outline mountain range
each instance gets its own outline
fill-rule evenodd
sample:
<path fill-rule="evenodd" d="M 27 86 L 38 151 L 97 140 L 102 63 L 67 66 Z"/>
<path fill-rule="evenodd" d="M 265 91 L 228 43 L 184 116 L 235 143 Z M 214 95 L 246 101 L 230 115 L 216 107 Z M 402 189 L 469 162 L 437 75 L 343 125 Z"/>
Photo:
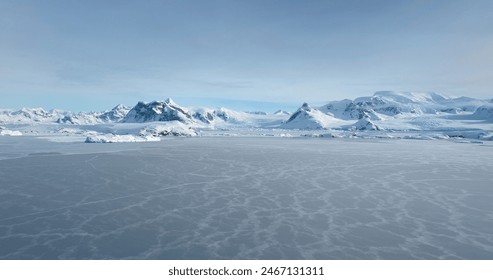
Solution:
<path fill-rule="evenodd" d="M 428 92 L 421 93 L 409 92 L 379 91 L 370 96 L 360 97 L 353 100 L 347 99 L 329 102 L 323 106 L 313 107 L 305 103 L 293 114 L 280 110 L 273 113 L 267 113 L 259 111 L 251 112 L 242 112 L 224 108 L 211 109 L 203 107 L 193 108 L 187 108 L 179 105 L 169 98 L 164 101 L 139 102 L 132 108 L 120 104 L 109 110 L 101 112 L 83 112 L 73 113 L 61 110 L 45 110 L 41 108 L 24 108 L 18 111 L 8 110 L 0 110 L 0 124 L 32 124 L 41 123 L 45 124 L 54 123 L 72 125 L 87 125 L 111 123 L 136 123 L 177 121 L 190 126 L 211 127 L 231 126 L 264 127 L 286 129 L 331 129 L 380 130 L 388 128 L 394 129 L 399 128 L 397 123 L 406 123 L 405 127 L 430 128 L 430 124 L 440 127 L 452 121 L 470 121 L 474 120 L 489 123 L 493 122 L 493 100 L 485 100 L 466 97 L 450 98 L 436 93 Z"/>

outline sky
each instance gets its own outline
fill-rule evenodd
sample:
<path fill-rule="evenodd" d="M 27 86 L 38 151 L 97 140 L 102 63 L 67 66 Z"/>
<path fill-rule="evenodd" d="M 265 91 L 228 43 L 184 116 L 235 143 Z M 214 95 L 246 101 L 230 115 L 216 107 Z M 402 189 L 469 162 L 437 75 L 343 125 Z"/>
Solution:
<path fill-rule="evenodd" d="M 168 96 L 184 106 L 228 107 L 244 110 L 259 110 L 294 109 L 304 102 L 320 105 L 328 101 L 371 95 L 378 90 L 431 91 L 450 96 L 467 96 L 479 98 L 492 98 L 493 78 L 493 1 L 485 0 L 464 1 L 444 0 L 440 1 L 326 0 L 136 0 L 0 0 L 0 108 L 40 107 L 73 110 L 104 110 L 120 103 L 132 106 L 139 101 L 165 100 Z"/>

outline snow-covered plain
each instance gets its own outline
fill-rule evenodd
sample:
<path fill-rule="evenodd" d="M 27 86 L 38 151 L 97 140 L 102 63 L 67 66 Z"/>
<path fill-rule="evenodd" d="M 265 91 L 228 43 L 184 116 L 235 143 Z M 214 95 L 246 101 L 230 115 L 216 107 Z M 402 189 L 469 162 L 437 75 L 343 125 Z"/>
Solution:
<path fill-rule="evenodd" d="M 208 137 L 186 137 L 166 138 L 159 142 L 103 144 L 86 144 L 82 142 L 53 142 L 30 136 L 0 138 L 0 259 L 371 259 L 493 259 L 493 191 L 491 173 L 493 169 L 493 142 L 463 143 L 447 140 L 432 141 L 317 137 L 212 137 Z M 237 133 L 249 136 L 247 130 Z"/>

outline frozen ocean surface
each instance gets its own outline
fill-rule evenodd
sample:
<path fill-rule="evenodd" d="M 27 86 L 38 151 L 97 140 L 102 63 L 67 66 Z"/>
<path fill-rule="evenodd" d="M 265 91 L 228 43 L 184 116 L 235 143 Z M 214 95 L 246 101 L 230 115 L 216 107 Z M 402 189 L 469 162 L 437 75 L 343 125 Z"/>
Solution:
<path fill-rule="evenodd" d="M 448 141 L 271 138 L 265 137 L 205 137 L 165 140 L 160 142 L 104 144 L 56 143 L 30 137 L 14 138 L 0 138 L 0 259 L 493 259 L 493 144 L 456 143 Z"/>

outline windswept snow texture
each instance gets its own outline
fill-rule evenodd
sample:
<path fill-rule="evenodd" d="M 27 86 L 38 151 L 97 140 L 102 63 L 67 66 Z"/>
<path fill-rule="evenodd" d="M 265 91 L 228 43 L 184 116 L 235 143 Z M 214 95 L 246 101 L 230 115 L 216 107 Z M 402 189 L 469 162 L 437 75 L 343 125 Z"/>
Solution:
<path fill-rule="evenodd" d="M 491 176 L 493 168 L 493 143 L 466 144 L 447 141 L 385 140 L 244 137 L 240 138 L 210 137 L 170 138 L 162 142 L 122 143 L 111 145 L 93 145 L 81 143 L 54 143 L 31 137 L 2 137 L 0 144 L 0 259 L 493 259 L 493 186 Z"/>

